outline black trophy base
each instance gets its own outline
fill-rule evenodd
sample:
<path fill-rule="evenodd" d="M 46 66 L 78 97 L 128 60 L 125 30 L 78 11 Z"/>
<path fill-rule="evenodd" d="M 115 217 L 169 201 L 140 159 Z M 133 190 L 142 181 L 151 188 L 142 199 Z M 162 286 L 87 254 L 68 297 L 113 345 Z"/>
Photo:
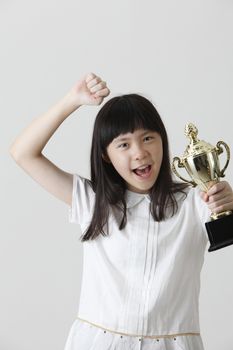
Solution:
<path fill-rule="evenodd" d="M 209 252 L 217 250 L 233 244 L 233 214 L 205 223 L 210 243 L 210 246 L 208 250 Z"/>

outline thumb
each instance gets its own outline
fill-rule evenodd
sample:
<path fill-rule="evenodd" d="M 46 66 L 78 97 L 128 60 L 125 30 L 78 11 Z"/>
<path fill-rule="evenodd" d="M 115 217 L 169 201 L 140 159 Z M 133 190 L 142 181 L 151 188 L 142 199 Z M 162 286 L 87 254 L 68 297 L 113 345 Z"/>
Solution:
<path fill-rule="evenodd" d="M 200 196 L 204 202 L 208 202 L 209 198 L 209 197 L 206 192 L 202 191 L 200 192 Z"/>
<path fill-rule="evenodd" d="M 104 98 L 95 94 L 94 94 L 92 95 L 91 96 L 91 104 L 94 105 L 100 105 L 102 103 L 103 99 Z"/>

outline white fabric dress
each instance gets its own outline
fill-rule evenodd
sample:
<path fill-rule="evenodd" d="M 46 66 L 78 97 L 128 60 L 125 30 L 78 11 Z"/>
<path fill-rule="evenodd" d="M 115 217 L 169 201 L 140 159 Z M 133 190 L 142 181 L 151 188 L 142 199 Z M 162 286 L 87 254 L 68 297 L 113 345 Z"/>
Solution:
<path fill-rule="evenodd" d="M 149 350 L 155 349 L 162 350 L 203 350 L 199 321 L 199 306 L 200 274 L 203 263 L 206 246 L 208 239 L 204 223 L 209 220 L 210 212 L 207 206 L 200 198 L 198 189 L 189 188 L 185 200 L 182 194 L 177 195 L 179 210 L 175 215 L 162 222 L 155 222 L 149 211 L 150 198 L 148 194 L 142 194 L 126 191 L 127 215 L 127 223 L 125 228 L 119 232 L 118 225 L 119 218 L 116 211 L 112 208 L 109 220 L 109 236 L 104 237 L 100 234 L 95 240 L 83 242 L 83 268 L 81 292 L 77 317 L 70 330 L 66 343 L 65 350 L 134 350 L 138 349 Z M 87 228 L 91 220 L 95 199 L 95 194 L 92 190 L 88 180 L 74 173 L 73 178 L 73 186 L 72 205 L 69 209 L 69 221 L 80 225 L 82 233 Z"/>

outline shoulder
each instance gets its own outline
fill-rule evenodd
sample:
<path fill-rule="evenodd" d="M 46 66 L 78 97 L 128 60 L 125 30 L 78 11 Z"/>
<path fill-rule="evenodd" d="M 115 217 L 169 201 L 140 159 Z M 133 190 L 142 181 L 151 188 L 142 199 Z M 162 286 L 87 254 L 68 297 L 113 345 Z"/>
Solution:
<path fill-rule="evenodd" d="M 196 186 L 197 187 L 188 186 L 187 187 L 174 193 L 174 195 L 175 199 L 179 202 L 184 202 L 185 200 L 186 204 L 188 202 L 198 201 L 196 202 L 202 201 L 201 197 L 200 196 L 200 189 Z"/>
<path fill-rule="evenodd" d="M 81 224 L 83 221 L 87 221 L 90 220 L 92 214 L 95 201 L 95 193 L 93 190 L 91 181 L 88 179 L 75 173 L 73 176 L 72 205 L 70 206 L 69 211 L 70 222 L 77 222 Z"/>
<path fill-rule="evenodd" d="M 95 194 L 93 190 L 92 181 L 82 176 L 75 173 L 73 175 L 73 191 L 77 193 L 78 192 L 80 196 L 94 196 Z"/>
<path fill-rule="evenodd" d="M 207 205 L 202 199 L 200 195 L 201 190 L 200 190 L 198 186 L 194 187 L 189 186 L 184 190 L 184 194 L 182 193 L 178 193 L 175 195 L 179 198 L 177 200 L 180 204 L 190 208 L 194 215 L 196 213 L 202 220 L 206 220 L 208 219 L 210 215 L 210 211 Z"/>

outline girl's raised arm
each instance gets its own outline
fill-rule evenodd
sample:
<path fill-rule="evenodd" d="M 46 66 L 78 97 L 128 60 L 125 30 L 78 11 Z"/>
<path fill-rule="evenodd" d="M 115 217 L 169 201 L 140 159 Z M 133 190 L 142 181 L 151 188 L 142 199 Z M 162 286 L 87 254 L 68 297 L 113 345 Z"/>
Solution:
<path fill-rule="evenodd" d="M 104 81 L 93 73 L 89 73 L 82 79 L 57 103 L 46 112 L 34 120 L 14 141 L 10 147 L 10 153 L 19 166 L 24 169 L 27 174 L 53 195 L 71 206 L 72 196 L 73 174 L 66 172 L 59 168 L 42 154 L 42 150 L 57 129 L 68 116 L 82 105 L 97 105 L 101 104 L 103 100 L 110 92 Z"/>

